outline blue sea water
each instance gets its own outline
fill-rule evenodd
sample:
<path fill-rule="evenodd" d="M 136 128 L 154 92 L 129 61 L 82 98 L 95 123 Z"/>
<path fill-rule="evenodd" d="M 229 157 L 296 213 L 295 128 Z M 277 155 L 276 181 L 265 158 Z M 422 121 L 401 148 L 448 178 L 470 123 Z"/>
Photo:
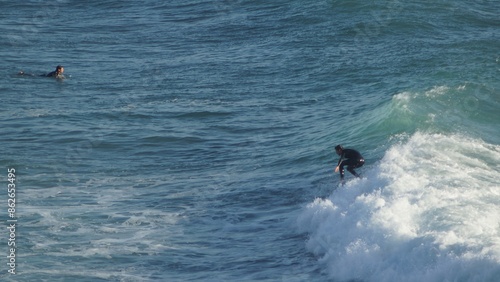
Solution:
<path fill-rule="evenodd" d="M 6 231 L 0 241 L 3 257 L 0 270 L 1 281 L 500 281 L 500 1 L 406 1 L 398 0 L 376 1 L 347 0 L 309 1 L 186 0 L 156 1 L 0 1 L 0 99 L 0 159 L 4 189 L 0 211 Z M 366 160 L 358 180 L 347 174 L 344 187 L 333 170 L 338 160 L 332 148 L 339 144 L 359 150 Z M 15 232 L 9 232 L 8 169 L 15 169 Z M 56 65 L 65 66 L 65 80 L 37 76 L 54 70 Z M 9 273 L 10 237 L 15 236 L 15 275 Z"/>

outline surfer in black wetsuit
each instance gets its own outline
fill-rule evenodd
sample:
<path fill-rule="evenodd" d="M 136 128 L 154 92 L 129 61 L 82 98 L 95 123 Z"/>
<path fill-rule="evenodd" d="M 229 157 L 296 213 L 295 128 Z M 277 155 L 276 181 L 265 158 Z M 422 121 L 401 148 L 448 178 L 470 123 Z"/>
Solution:
<path fill-rule="evenodd" d="M 63 74 L 64 70 L 64 67 L 60 65 L 59 64 L 56 68 L 56 70 L 46 74 L 38 75 L 44 77 L 65 78 Z M 25 76 L 25 75 L 35 77 L 36 75 L 23 72 L 25 71 L 20 71 L 18 74 L 18 75 Z"/>
<path fill-rule="evenodd" d="M 64 67 L 60 65 L 59 64 L 56 68 L 56 70 L 45 75 L 47 77 L 64 78 L 63 74 L 64 70 Z"/>
<path fill-rule="evenodd" d="M 344 178 L 344 166 L 347 166 L 347 169 L 350 173 L 359 178 L 360 177 L 354 170 L 354 168 L 358 168 L 364 165 L 364 160 L 361 154 L 357 151 L 353 149 L 344 149 L 342 145 L 337 145 L 335 148 L 336 153 L 340 156 L 337 167 L 335 168 L 335 172 L 338 172 L 340 169 L 340 176 L 342 181 Z"/>

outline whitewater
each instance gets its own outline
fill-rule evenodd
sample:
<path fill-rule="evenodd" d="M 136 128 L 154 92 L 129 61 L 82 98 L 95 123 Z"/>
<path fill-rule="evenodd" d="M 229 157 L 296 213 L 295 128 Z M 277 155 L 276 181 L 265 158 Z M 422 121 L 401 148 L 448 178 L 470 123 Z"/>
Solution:
<path fill-rule="evenodd" d="M 366 172 L 363 179 L 353 180 L 338 188 L 326 199 L 319 198 L 308 205 L 298 219 L 300 229 L 311 234 L 306 245 L 308 250 L 320 257 L 319 262 L 325 266 L 332 277 L 340 281 L 352 279 L 368 281 L 494 281 L 500 274 L 500 244 L 499 207 L 500 203 L 498 179 L 500 155 L 500 147 L 457 135 L 415 133 L 389 149 L 379 163 Z"/>

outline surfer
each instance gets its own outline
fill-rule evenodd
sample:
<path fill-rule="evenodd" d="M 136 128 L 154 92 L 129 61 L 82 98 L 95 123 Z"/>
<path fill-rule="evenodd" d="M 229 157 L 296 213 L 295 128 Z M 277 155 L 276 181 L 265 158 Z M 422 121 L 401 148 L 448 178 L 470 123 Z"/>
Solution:
<path fill-rule="evenodd" d="M 361 176 L 355 172 L 354 168 L 358 168 L 364 165 L 364 160 L 361 154 L 357 151 L 353 149 L 349 149 L 345 148 L 341 145 L 337 145 L 335 148 L 336 153 L 340 156 L 337 167 L 335 169 L 335 173 L 340 170 L 340 177 L 342 182 L 344 178 L 344 166 L 347 166 L 347 169 L 350 173 L 359 178 Z"/>
<path fill-rule="evenodd" d="M 40 75 L 38 76 L 45 77 L 64 78 L 65 78 L 63 74 L 64 72 L 64 67 L 60 65 L 59 64 L 56 68 L 56 70 L 49 73 Z M 18 75 L 23 76 L 30 76 L 34 77 L 37 75 L 33 74 L 30 74 L 23 71 L 19 71 Z"/>
<path fill-rule="evenodd" d="M 64 78 L 63 74 L 64 70 L 64 67 L 60 65 L 59 64 L 56 68 L 56 70 L 45 75 L 47 77 Z"/>

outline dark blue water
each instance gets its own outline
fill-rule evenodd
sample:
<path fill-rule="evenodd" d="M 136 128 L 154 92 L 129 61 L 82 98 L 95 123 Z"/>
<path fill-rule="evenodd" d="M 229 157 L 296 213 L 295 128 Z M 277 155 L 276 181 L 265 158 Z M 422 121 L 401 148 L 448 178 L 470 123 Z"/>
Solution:
<path fill-rule="evenodd" d="M 1 110 L 0 158 L 5 188 L 2 220 L 8 228 L 8 169 L 15 169 L 16 232 L 5 232 L 2 279 L 8 281 L 497 281 L 500 277 L 500 150 L 499 113 L 500 29 L 498 1 L 367 1 L 197 1 L 86 1 L 59 1 L 0 2 Z M 366 160 L 358 180 L 347 174 L 344 187 L 333 170 L 338 159 L 332 148 L 338 144 L 359 150 Z M 9 237 L 15 236 L 15 275 L 9 273 Z M 65 66 L 65 79 L 41 77 L 59 65 Z"/>

